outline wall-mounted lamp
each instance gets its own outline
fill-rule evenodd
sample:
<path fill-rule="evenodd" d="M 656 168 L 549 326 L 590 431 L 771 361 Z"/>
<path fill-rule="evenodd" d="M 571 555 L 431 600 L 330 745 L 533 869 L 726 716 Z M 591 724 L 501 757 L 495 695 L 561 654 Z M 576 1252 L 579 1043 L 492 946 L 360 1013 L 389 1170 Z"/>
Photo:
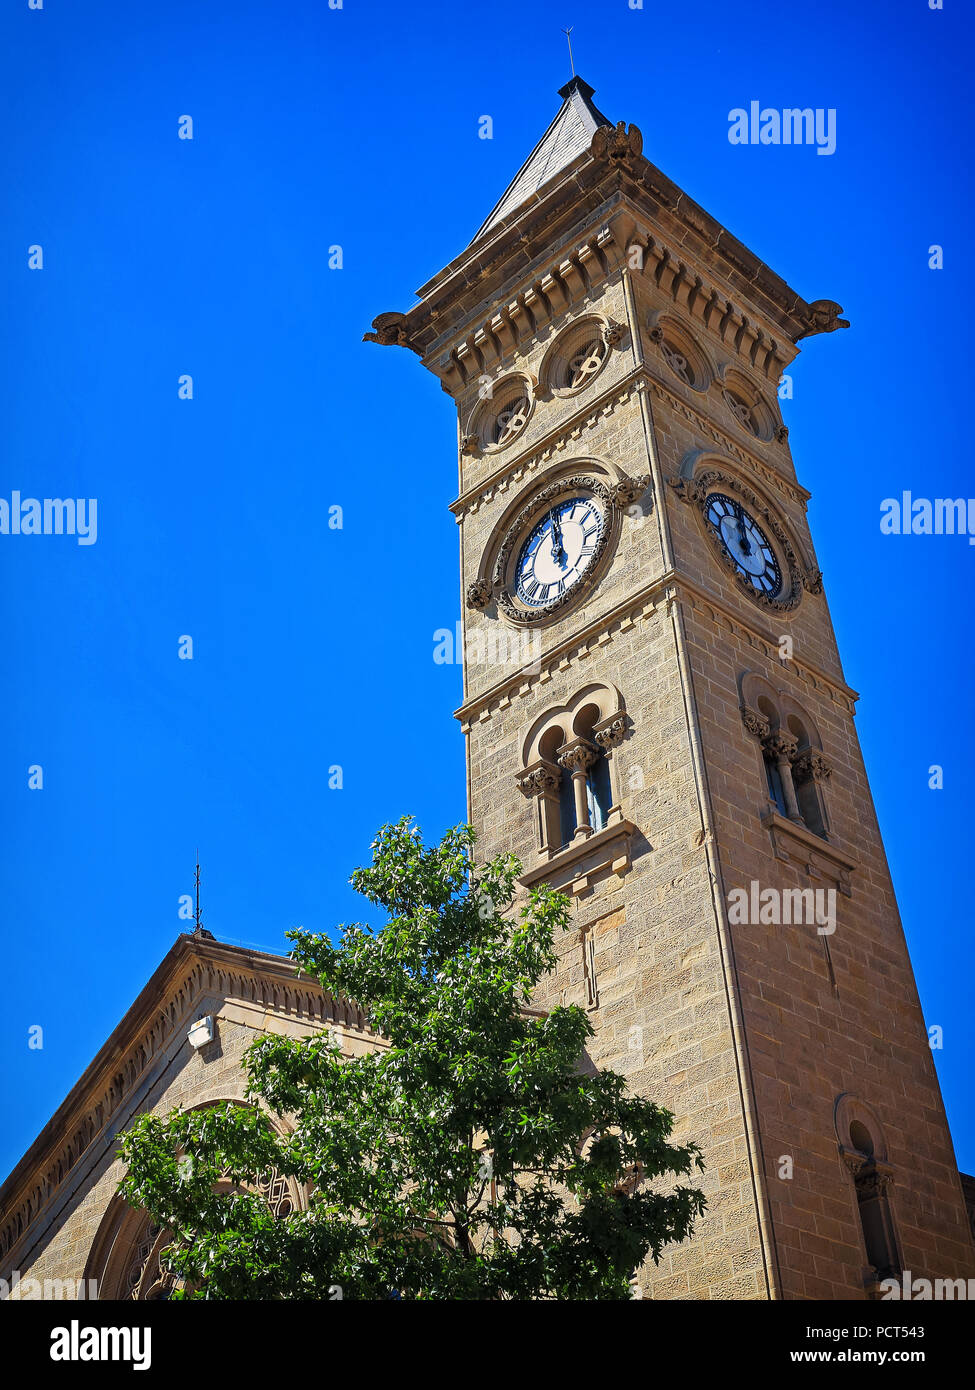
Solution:
<path fill-rule="evenodd" d="M 212 1016 L 208 1015 L 194 1022 L 188 1033 L 188 1040 L 193 1049 L 199 1049 L 214 1039 L 214 1020 Z"/>

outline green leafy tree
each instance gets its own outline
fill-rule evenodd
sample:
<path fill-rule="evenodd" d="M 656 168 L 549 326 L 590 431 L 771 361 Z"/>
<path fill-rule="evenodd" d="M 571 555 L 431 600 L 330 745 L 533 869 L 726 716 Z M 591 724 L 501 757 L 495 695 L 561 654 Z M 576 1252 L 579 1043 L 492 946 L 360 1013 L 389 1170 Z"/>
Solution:
<path fill-rule="evenodd" d="M 628 1094 L 623 1076 L 582 1065 L 592 1026 L 579 1007 L 558 1007 L 546 1015 L 530 1009 L 534 986 L 555 964 L 554 937 L 568 922 L 569 900 L 543 885 L 518 909 L 512 907 L 520 865 L 511 856 L 474 868 L 472 829 L 454 829 L 429 848 L 406 818 L 378 834 L 372 866 L 355 871 L 351 883 L 390 917 L 382 929 L 346 926 L 336 947 L 327 937 L 292 931 L 293 959 L 329 991 L 356 1001 L 388 1046 L 360 1058 L 343 1059 L 327 1032 L 301 1040 L 263 1035 L 247 1051 L 248 1104 L 141 1117 L 120 1144 L 128 1169 L 121 1190 L 173 1233 L 168 1266 L 182 1282 L 177 1296 L 217 1298 L 370 1299 L 627 1299 L 636 1267 L 690 1234 L 706 1203 L 699 1190 L 669 1181 L 703 1166 L 697 1146 L 670 1144 L 673 1115 L 646 1099 Z M 271 1170 L 310 1185 L 311 1208 L 276 1218 L 254 1187 Z M 286 1136 L 268 1123 L 268 1113 L 289 1118 Z"/>

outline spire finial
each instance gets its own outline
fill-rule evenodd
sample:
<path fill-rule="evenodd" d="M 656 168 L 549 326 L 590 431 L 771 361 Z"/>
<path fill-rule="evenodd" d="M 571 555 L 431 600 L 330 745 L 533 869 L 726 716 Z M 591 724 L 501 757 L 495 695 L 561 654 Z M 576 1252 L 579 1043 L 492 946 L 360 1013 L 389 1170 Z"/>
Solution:
<path fill-rule="evenodd" d="M 196 854 L 195 881 L 195 901 L 194 928 L 192 935 L 198 939 L 215 940 L 213 933 L 203 927 L 200 902 L 200 891 L 201 875 L 198 848 Z"/>
<path fill-rule="evenodd" d="M 201 878 L 198 848 L 196 852 L 197 859 L 195 871 L 195 914 L 194 918 L 195 924 L 195 933 L 202 933 L 202 924 L 200 906 L 200 886 Z"/>
<path fill-rule="evenodd" d="M 571 42 L 571 33 L 574 26 L 571 26 L 562 30 L 567 39 L 569 51 L 571 75 L 575 77 L 575 73 Z"/>

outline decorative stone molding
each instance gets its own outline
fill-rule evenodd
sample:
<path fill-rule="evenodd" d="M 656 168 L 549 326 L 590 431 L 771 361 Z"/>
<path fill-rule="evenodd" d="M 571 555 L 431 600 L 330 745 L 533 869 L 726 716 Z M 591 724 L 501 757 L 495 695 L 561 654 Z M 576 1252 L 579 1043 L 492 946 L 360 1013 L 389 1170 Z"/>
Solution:
<path fill-rule="evenodd" d="M 307 1024 L 309 1033 L 332 1022 L 383 1045 L 367 1026 L 361 1009 L 324 991 L 316 980 L 298 974 L 293 961 L 188 934 L 180 937 L 143 992 L 30 1149 L 0 1188 L 0 1276 L 11 1264 L 11 1254 L 41 1214 L 49 1210 L 63 1187 L 77 1175 L 79 1162 L 95 1146 L 106 1147 L 151 1077 L 170 1064 L 173 1048 L 181 1047 L 202 996 L 241 1000 L 261 1014 L 268 1009 Z"/>
<path fill-rule="evenodd" d="M 620 635 L 632 632 L 638 623 L 653 619 L 658 612 L 670 612 L 670 605 L 684 604 L 723 632 L 731 634 L 766 664 L 779 662 L 779 638 L 771 631 L 760 627 L 683 576 L 678 580 L 672 571 L 654 580 L 604 614 L 600 614 L 577 633 L 560 641 L 547 651 L 541 665 L 526 665 L 470 698 L 453 712 L 465 734 L 477 723 L 488 722 L 495 713 L 506 710 L 513 700 L 527 697 L 564 671 L 577 667 L 596 648 Z M 835 707 L 844 718 L 855 716 L 858 693 L 846 684 L 796 655 L 792 664 L 796 678 Z"/>
<path fill-rule="evenodd" d="M 511 460 L 459 496 L 450 506 L 458 520 L 468 513 L 474 513 L 482 506 L 490 503 L 514 484 L 532 475 L 570 449 L 578 451 L 583 434 L 596 429 L 598 425 L 631 400 L 632 396 L 646 391 L 648 382 L 642 368 L 637 368 L 624 379 L 615 383 L 606 391 L 593 399 L 569 421 L 560 421 L 555 429 L 534 444 L 531 451 L 519 455 L 517 449 Z M 609 465 L 612 471 L 621 472 L 616 463 Z"/>
<path fill-rule="evenodd" d="M 649 314 L 647 339 L 658 348 L 669 371 L 679 379 L 685 387 L 698 394 L 706 394 L 718 373 L 712 356 L 682 319 L 669 308 L 656 308 Z"/>
<path fill-rule="evenodd" d="M 789 436 L 789 428 L 783 424 L 776 427 L 773 437 L 777 443 L 782 443 L 786 442 Z"/>
<path fill-rule="evenodd" d="M 480 577 L 468 585 L 466 592 L 466 603 L 468 608 L 475 610 L 483 610 L 490 604 L 493 594 L 491 582 L 486 577 Z"/>
<path fill-rule="evenodd" d="M 851 1137 L 851 1129 L 854 1124 L 860 1124 L 869 1134 L 873 1157 L 885 1171 L 891 1171 L 888 1162 L 888 1148 L 883 1127 L 875 1111 L 861 1099 L 852 1093 L 844 1092 L 837 1097 L 834 1106 L 834 1126 L 841 1156 L 847 1161 L 847 1155 L 865 1160 L 871 1155 L 856 1147 Z"/>
<path fill-rule="evenodd" d="M 534 409 L 537 382 L 529 373 L 519 370 L 505 374 L 493 383 L 490 395 L 479 395 L 467 421 L 461 453 L 491 455 L 507 451 L 525 429 Z"/>
<path fill-rule="evenodd" d="M 538 370 L 539 388 L 547 396 L 563 399 L 573 398 L 586 391 L 606 366 L 613 348 L 619 344 L 625 332 L 624 326 L 600 313 L 587 313 L 576 319 L 561 330 L 546 350 Z"/>
<path fill-rule="evenodd" d="M 702 527 L 713 549 L 741 589 L 756 603 L 777 611 L 791 611 L 799 605 L 805 581 L 806 572 L 784 527 L 777 517 L 754 491 L 732 474 L 711 467 L 692 477 L 669 478 L 668 482 L 680 498 L 695 507 L 699 514 Z M 730 491 L 740 497 L 774 537 L 789 578 L 788 592 L 779 598 L 760 593 L 741 572 L 726 549 L 719 544 L 705 518 L 708 497 L 715 490 Z"/>
<path fill-rule="evenodd" d="M 643 251 L 641 268 L 627 273 L 680 307 L 773 384 L 794 356 L 792 345 L 804 336 L 845 326 L 837 304 L 825 299 L 807 305 L 688 197 L 642 158 L 640 133 L 634 126 L 594 131 L 591 161 L 522 210 L 517 220 L 475 239 L 463 256 L 421 288 L 421 300 L 406 314 L 380 314 L 366 340 L 411 347 L 454 394 L 495 359 L 514 353 L 525 336 L 535 337 L 564 312 L 565 305 L 593 297 L 636 245 Z M 580 199 L 594 212 L 611 196 L 618 204 L 592 235 L 551 255 L 552 219 L 580 209 Z M 725 296 L 730 282 L 760 291 L 760 302 L 750 293 L 747 312 Z M 656 212 L 663 208 L 676 220 L 664 241 Z M 496 309 L 484 316 L 485 283 L 495 290 Z M 714 268 L 713 281 L 700 272 L 707 264 Z M 629 186 L 620 201 L 620 172 Z M 539 268 L 539 260 L 547 250 L 550 259 Z M 766 307 L 760 318 L 756 313 L 758 301 Z"/>
<path fill-rule="evenodd" d="M 742 436 L 734 436 L 705 414 L 694 395 L 684 399 L 674 394 L 663 381 L 648 374 L 646 379 L 655 396 L 665 403 L 672 412 L 691 426 L 696 435 L 709 441 L 715 447 L 707 450 L 708 454 L 716 452 L 733 459 L 751 474 L 756 475 L 774 492 L 782 493 L 792 501 L 805 508 L 812 494 L 755 449 L 748 448 L 742 441 Z M 762 442 L 753 436 L 748 436 L 758 444 Z"/>
<path fill-rule="evenodd" d="M 572 843 L 544 863 L 523 872 L 518 882 L 527 890 L 543 882 L 576 898 L 585 897 L 592 893 L 597 883 L 611 875 L 622 877 L 632 865 L 631 846 L 638 827 L 621 816 L 587 838 Z"/>
<path fill-rule="evenodd" d="M 558 794 L 560 775 L 558 766 L 543 758 L 517 774 L 517 784 L 522 793 L 527 797 Z"/>

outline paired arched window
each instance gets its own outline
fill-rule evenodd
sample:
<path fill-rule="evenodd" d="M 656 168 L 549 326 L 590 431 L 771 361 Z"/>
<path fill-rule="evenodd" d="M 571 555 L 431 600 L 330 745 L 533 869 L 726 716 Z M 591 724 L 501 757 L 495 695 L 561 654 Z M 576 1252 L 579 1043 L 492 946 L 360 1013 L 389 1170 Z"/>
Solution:
<path fill-rule="evenodd" d="M 549 710 L 533 726 L 523 748 L 523 766 L 517 777 L 521 792 L 535 800 L 538 843 L 542 852 L 552 854 L 607 827 L 617 804 L 610 763 L 613 751 L 626 735 L 627 721 L 619 693 L 614 687 L 595 685 L 585 687 L 568 704 Z"/>
<path fill-rule="evenodd" d="M 822 752 L 822 743 L 812 717 L 787 694 L 776 689 L 762 677 L 750 672 L 741 679 L 742 716 L 745 727 L 760 743 L 768 799 L 771 809 L 825 839 L 829 839 L 829 825 L 826 801 L 826 785 L 832 772 Z"/>

